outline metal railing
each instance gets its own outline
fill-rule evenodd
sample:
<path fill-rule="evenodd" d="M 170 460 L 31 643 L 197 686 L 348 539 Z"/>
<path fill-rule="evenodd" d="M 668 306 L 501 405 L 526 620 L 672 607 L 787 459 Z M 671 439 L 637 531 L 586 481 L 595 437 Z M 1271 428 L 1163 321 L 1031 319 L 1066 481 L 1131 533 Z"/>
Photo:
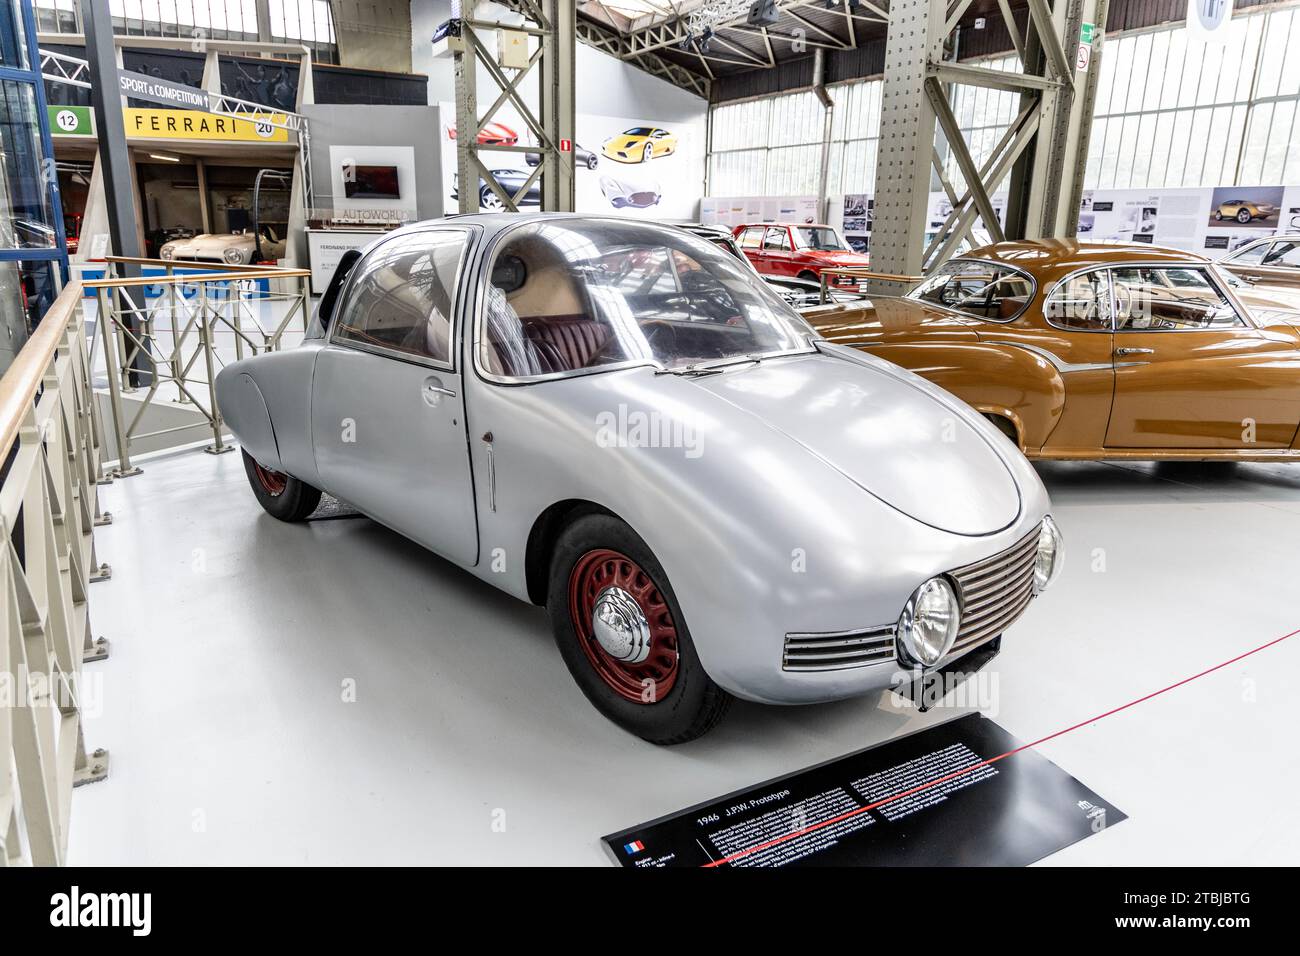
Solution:
<path fill-rule="evenodd" d="M 109 276 L 83 283 L 96 298 L 96 333 L 91 351 L 102 349 L 107 376 L 112 430 L 118 460 L 113 475 L 123 478 L 140 472 L 131 462 L 132 444 L 194 429 L 195 421 L 143 431 L 147 409 L 163 402 L 199 412 L 213 440 L 206 450 L 215 455 L 230 450 L 215 395 L 215 376 L 226 361 L 282 348 L 286 333 L 297 319 L 304 332 L 309 321 L 308 270 L 253 266 L 236 266 L 117 257 L 107 257 Z M 129 277 L 119 274 L 126 266 L 160 269 L 160 275 Z M 124 396 L 132 397 L 135 410 L 128 418 Z"/>
<path fill-rule="evenodd" d="M 81 285 L 75 282 L 66 286 L 0 380 L 0 507 L 4 537 L 0 549 L 0 765 L 0 864 L 61 865 L 66 857 L 72 788 L 107 777 L 108 753 L 102 750 L 86 752 L 82 730 L 82 664 L 108 657 L 108 643 L 92 639 L 88 613 L 88 583 L 109 577 L 109 566 L 97 563 L 93 528 L 112 519 L 99 510 L 97 485 L 101 479 L 101 425 L 96 412 L 85 328 L 80 309 Z"/>
<path fill-rule="evenodd" d="M 822 305 L 832 300 L 832 292 L 850 292 L 855 291 L 842 287 L 830 288 L 830 278 L 839 276 L 857 279 L 856 292 L 865 292 L 864 285 L 873 282 L 897 283 L 911 285 L 921 281 L 925 277 L 892 274 L 875 272 L 863 267 L 825 267 L 820 272 L 819 280 L 820 288 L 819 300 Z"/>

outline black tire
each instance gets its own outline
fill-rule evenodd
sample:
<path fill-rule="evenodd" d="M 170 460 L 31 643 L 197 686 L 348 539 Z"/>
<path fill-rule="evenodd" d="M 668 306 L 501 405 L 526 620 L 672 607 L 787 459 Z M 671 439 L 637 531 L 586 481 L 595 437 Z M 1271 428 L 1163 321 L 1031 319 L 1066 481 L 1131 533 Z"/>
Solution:
<path fill-rule="evenodd" d="M 1239 211 L 1236 217 L 1238 222 L 1244 224 L 1248 224 L 1252 221 L 1253 217 L 1248 209 L 1242 208 Z"/>
<path fill-rule="evenodd" d="M 808 281 L 820 283 L 819 277 L 813 272 L 805 270 L 797 274 L 797 278 Z"/>
<path fill-rule="evenodd" d="M 1223 216 L 1221 210 L 1216 210 L 1214 217 L 1216 221 L 1222 221 L 1224 217 Z"/>
<path fill-rule="evenodd" d="M 696 739 L 720 723 L 733 698 L 710 679 L 697 656 L 685 622 L 664 571 L 647 545 L 623 522 L 607 514 L 591 513 L 578 517 L 561 533 L 552 554 L 548 581 L 547 604 L 557 645 L 574 679 L 593 706 L 614 723 L 645 740 L 658 745 L 672 745 Z M 638 565 L 666 607 L 675 632 L 677 656 L 672 683 L 667 692 L 651 702 L 632 701 L 619 694 L 598 671 L 584 647 L 571 612 L 571 579 L 591 553 L 609 550 L 619 553 Z"/>
<path fill-rule="evenodd" d="M 322 495 L 321 491 L 310 485 L 288 475 L 264 468 L 258 464 L 246 450 L 241 449 L 245 470 L 255 496 L 266 512 L 279 520 L 290 522 L 302 521 L 317 509 Z"/>
<path fill-rule="evenodd" d="M 593 153 L 587 158 L 586 165 L 589 170 L 594 170 L 597 168 L 599 159 L 597 155 Z"/>

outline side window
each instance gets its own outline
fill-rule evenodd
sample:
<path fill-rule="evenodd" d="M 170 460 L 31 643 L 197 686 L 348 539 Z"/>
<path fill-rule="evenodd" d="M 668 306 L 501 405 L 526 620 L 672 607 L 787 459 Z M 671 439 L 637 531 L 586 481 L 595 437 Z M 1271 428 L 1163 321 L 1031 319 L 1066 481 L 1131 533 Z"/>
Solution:
<path fill-rule="evenodd" d="M 416 232 L 392 239 L 378 246 L 361 262 L 335 324 L 334 341 L 391 351 L 449 364 L 452 312 L 457 272 L 466 243 L 466 234 L 458 230 Z"/>
<path fill-rule="evenodd" d="M 1190 267 L 1161 267 L 1115 268 L 1113 272 L 1117 331 L 1178 331 L 1219 329 L 1243 326 L 1243 322 L 1226 298 L 1210 280 L 1205 269 Z"/>
<path fill-rule="evenodd" d="M 1271 245 L 1269 253 L 1265 256 L 1262 264 L 1272 267 L 1296 269 L 1300 269 L 1300 241 L 1294 240 L 1278 240 Z"/>
<path fill-rule="evenodd" d="M 1272 243 L 1264 242 L 1241 249 L 1227 258 L 1227 263 L 1240 265 L 1247 264 L 1260 264 L 1269 252 Z"/>
<path fill-rule="evenodd" d="M 1065 279 L 1052 293 L 1045 304 L 1044 311 L 1050 323 L 1060 328 L 1078 331 L 1100 331 L 1109 332 L 1111 328 L 1111 310 L 1109 285 L 1105 270 L 1095 270 Z"/>
<path fill-rule="evenodd" d="M 740 244 L 743 248 L 758 248 L 761 242 L 764 231 L 763 227 L 747 227 L 741 235 Z"/>
<path fill-rule="evenodd" d="M 786 229 L 782 228 L 769 228 L 764 243 L 764 248 L 768 250 L 781 251 L 789 251 L 790 247 L 788 233 Z"/>

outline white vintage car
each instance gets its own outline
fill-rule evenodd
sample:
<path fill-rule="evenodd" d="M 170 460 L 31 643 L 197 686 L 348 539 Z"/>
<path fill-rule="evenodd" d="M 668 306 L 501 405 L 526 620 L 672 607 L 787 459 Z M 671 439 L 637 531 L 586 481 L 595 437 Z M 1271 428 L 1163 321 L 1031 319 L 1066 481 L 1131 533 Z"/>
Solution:
<path fill-rule="evenodd" d="M 166 260 L 223 263 L 230 265 L 249 265 L 261 262 L 274 262 L 285 255 L 286 241 L 278 237 L 273 227 L 262 225 L 260 239 L 251 231 L 222 234 L 200 234 L 193 237 L 173 240 L 164 244 L 159 251 L 159 258 Z"/>
<path fill-rule="evenodd" d="M 512 596 L 548 607 L 560 652 L 586 697 L 607 717 L 645 739 L 667 745 L 697 737 L 718 722 L 733 696 L 781 704 L 825 701 L 877 691 L 943 671 L 976 669 L 998 651 L 1002 635 L 1058 571 L 1062 546 L 1041 481 L 1014 445 L 964 403 L 915 375 L 862 352 L 825 342 L 748 268 L 711 243 L 676 227 L 593 217 L 501 214 L 459 217 L 404 227 L 343 258 L 302 346 L 232 363 L 217 376 L 218 406 L 241 444 L 253 494 L 269 514 L 290 522 L 309 516 L 325 490 Z"/>

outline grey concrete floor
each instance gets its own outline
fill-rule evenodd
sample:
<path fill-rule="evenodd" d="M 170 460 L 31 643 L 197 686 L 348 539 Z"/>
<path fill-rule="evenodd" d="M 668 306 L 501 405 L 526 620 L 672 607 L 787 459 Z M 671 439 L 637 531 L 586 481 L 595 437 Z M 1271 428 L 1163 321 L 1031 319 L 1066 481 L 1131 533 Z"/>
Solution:
<path fill-rule="evenodd" d="M 239 456 L 193 452 L 144 463 L 145 473 L 101 490 L 117 520 L 98 534 L 101 559 L 113 563 L 113 579 L 91 587 L 93 629 L 113 641 L 112 659 L 87 666 L 87 744 L 112 749 L 112 778 L 75 792 L 70 845 L 72 864 L 607 864 L 599 836 L 962 713 L 946 706 L 922 716 L 885 698 L 790 709 L 739 704 L 711 736 L 679 748 L 654 748 L 608 724 L 582 698 L 555 650 L 544 612 L 513 600 L 363 517 L 335 517 L 292 527 L 262 514 L 246 484 Z M 1031 741 L 1150 693 L 1300 627 L 1300 466 L 1090 463 L 1041 465 L 1069 548 L 1063 575 L 1008 634 L 986 680 L 986 712 L 1023 741 Z M 1300 697 L 1299 635 L 1194 682 L 1046 743 L 1043 753 L 1129 814 L 1130 819 L 1047 860 L 1056 864 L 1300 864 L 1300 820 L 1291 797 L 1300 785 L 1296 708 Z"/>

